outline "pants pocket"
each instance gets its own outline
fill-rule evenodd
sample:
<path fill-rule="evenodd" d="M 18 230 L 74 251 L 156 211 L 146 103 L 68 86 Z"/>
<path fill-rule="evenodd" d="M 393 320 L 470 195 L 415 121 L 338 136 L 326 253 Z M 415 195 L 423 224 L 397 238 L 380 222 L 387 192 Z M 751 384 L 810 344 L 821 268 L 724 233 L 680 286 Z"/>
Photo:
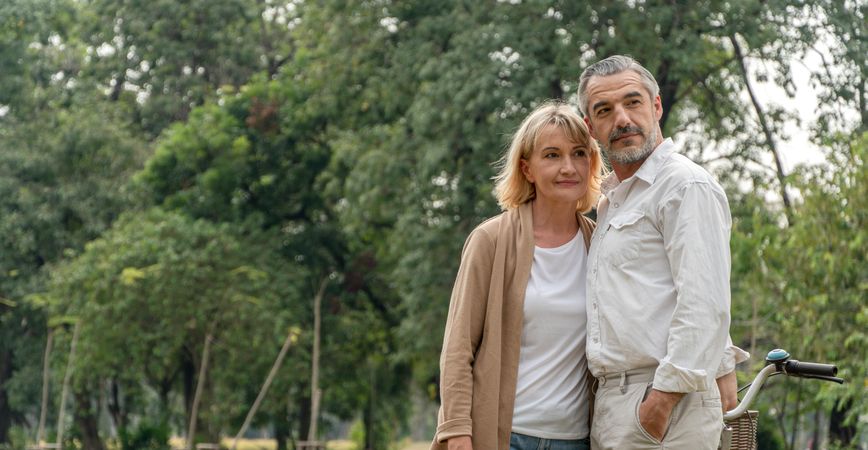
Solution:
<path fill-rule="evenodd" d="M 722 401 L 719 393 L 715 391 L 702 396 L 701 399 L 701 406 L 704 408 L 722 408 Z"/>
<path fill-rule="evenodd" d="M 633 414 L 635 425 L 642 437 L 655 445 L 660 446 L 665 438 L 671 424 L 672 415 L 671 413 L 667 423 L 666 430 L 663 435 L 663 439 L 659 440 L 652 436 L 641 424 L 639 416 L 639 410 L 641 405 L 647 397 L 652 387 L 651 382 L 643 389 L 637 389 L 639 395 L 636 396 L 638 400 L 635 405 Z"/>

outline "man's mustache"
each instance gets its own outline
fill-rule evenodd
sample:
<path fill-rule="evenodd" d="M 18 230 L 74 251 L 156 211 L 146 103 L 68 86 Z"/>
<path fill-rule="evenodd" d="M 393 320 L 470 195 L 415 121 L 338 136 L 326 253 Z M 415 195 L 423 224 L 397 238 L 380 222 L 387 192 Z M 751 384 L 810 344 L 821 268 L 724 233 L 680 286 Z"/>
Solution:
<path fill-rule="evenodd" d="M 633 134 L 638 133 L 645 137 L 645 134 L 643 129 L 637 126 L 628 126 L 626 127 L 618 128 L 612 131 L 609 136 L 609 141 L 610 143 L 614 141 L 627 134 Z"/>

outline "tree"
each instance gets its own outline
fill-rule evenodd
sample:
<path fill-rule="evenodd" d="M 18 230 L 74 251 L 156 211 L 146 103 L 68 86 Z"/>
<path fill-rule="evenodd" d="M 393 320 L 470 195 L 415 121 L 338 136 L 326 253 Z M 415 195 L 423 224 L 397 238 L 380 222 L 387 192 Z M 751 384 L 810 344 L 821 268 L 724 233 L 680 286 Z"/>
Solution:
<path fill-rule="evenodd" d="M 149 136 L 154 137 L 170 123 L 183 120 L 194 107 L 202 104 L 221 90 L 237 89 L 254 74 L 264 71 L 271 75 L 293 57 L 295 50 L 290 33 L 297 21 L 296 2 L 279 3 L 260 0 L 198 0 L 178 2 L 168 0 L 142 1 L 87 0 L 81 3 L 79 37 L 87 46 L 88 62 L 73 77 L 92 81 L 108 91 L 108 99 L 125 102 L 133 113 L 132 119 Z"/>
<path fill-rule="evenodd" d="M 244 412 L 246 398 L 255 386 L 238 381 L 256 378 L 268 369 L 275 345 L 279 348 L 283 333 L 290 325 L 299 326 L 298 299 L 294 279 L 304 275 L 269 249 L 266 238 L 225 225 L 216 225 L 156 209 L 122 216 L 111 230 L 88 245 L 82 254 L 59 265 L 53 272 L 51 287 L 42 298 L 54 315 L 75 317 L 81 325 L 80 347 L 84 349 L 75 362 L 76 391 L 94 392 L 107 381 L 119 391 L 118 411 L 112 415 L 121 436 L 131 432 L 129 415 L 141 415 L 148 406 L 144 385 L 157 394 L 155 407 L 163 421 L 169 420 L 171 394 L 180 388 L 189 418 L 197 372 L 202 362 L 198 359 L 207 334 L 215 340 L 203 401 L 209 407 L 200 409 L 203 435 L 213 438 L 236 415 Z M 250 352 L 251 347 L 262 351 Z"/>
<path fill-rule="evenodd" d="M 734 250 L 734 311 L 738 311 L 736 320 L 754 325 L 761 324 L 764 331 L 757 335 L 750 333 L 751 340 L 767 347 L 752 346 L 760 351 L 771 346 L 785 348 L 799 359 L 837 363 L 840 369 L 839 375 L 850 381 L 842 387 L 816 383 L 798 383 L 794 392 L 784 388 L 766 396 L 794 405 L 795 409 L 777 407 L 780 428 L 789 443 L 787 448 L 793 448 L 796 430 L 808 426 L 799 422 L 799 411 L 824 411 L 838 430 L 856 426 L 858 416 L 866 412 L 865 405 L 855 400 L 864 393 L 863 381 L 868 377 L 865 330 L 868 313 L 864 304 L 866 271 L 865 256 L 865 178 L 868 174 L 864 162 L 868 142 L 864 134 L 859 138 L 846 140 L 849 151 L 833 154 L 828 167 L 803 168 L 794 175 L 793 184 L 801 194 L 803 200 L 794 205 L 795 223 L 784 228 L 771 216 L 766 216 L 756 207 L 753 214 L 738 219 L 733 241 Z M 846 446 L 855 444 L 853 429 L 829 437 Z M 805 333 L 806 329 L 821 330 L 819 334 Z M 747 303 L 758 300 L 760 305 L 752 307 Z"/>
<path fill-rule="evenodd" d="M 358 389 L 369 389 L 356 383 L 347 383 L 342 380 L 368 359 L 370 346 L 392 347 L 396 345 L 387 328 L 397 323 L 391 303 L 397 300 L 377 277 L 366 274 L 369 262 L 364 249 L 354 248 L 335 218 L 340 199 L 326 195 L 323 178 L 328 170 L 332 147 L 327 139 L 329 127 L 339 127 L 356 117 L 342 115 L 329 94 L 320 89 L 331 80 L 318 78 L 321 68 L 316 61 L 301 56 L 295 65 L 286 67 L 274 80 L 258 78 L 236 93 L 222 97 L 219 102 L 193 109 L 186 123 L 176 125 L 166 132 L 154 155 L 135 179 L 154 204 L 219 223 L 254 224 L 262 230 L 273 232 L 275 250 L 304 267 L 309 279 L 301 284 L 308 294 L 302 305 L 305 317 L 312 316 L 312 300 L 323 279 L 332 278 L 324 299 L 323 378 L 325 409 L 349 417 L 358 411 Z M 293 426 L 302 437 L 309 428 L 307 413 L 311 399 L 308 381 L 292 383 L 289 390 L 297 407 L 294 412 Z M 351 344 L 340 341 L 343 326 L 361 326 L 373 334 L 370 338 Z M 307 348 L 310 327 L 305 326 L 298 348 Z M 290 367 L 309 364 L 308 360 L 295 361 L 290 357 Z M 263 409 L 277 408 L 280 403 L 265 401 Z"/>
<path fill-rule="evenodd" d="M 82 100 L 67 108 L 31 112 L 22 117 L 10 114 L 0 122 L 0 212 L 0 298 L 7 300 L 0 308 L 0 361 L 0 416 L 22 425 L 26 414 L 33 414 L 39 397 L 41 355 L 45 340 L 45 316 L 24 301 L 26 296 L 42 289 L 46 265 L 61 259 L 67 251 L 78 249 L 102 232 L 129 203 L 128 191 L 123 188 L 127 177 L 141 161 L 141 148 L 124 128 L 112 125 L 113 110 L 98 103 L 88 103 Z M 0 423 L 0 442 L 6 441 L 9 422 Z"/>

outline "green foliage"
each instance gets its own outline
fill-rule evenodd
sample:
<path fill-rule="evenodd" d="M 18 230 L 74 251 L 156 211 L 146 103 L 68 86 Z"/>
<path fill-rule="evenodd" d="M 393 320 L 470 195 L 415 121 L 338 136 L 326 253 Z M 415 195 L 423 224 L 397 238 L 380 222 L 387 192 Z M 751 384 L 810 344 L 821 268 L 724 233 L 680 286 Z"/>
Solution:
<path fill-rule="evenodd" d="M 796 38 L 788 31 L 787 20 L 801 18 L 783 2 L 760 6 L 750 2 L 705 1 L 693 8 L 662 2 L 605 2 L 591 5 L 537 2 L 498 2 L 494 4 L 467 4 L 463 2 L 417 2 L 387 5 L 380 12 L 358 7 L 347 21 L 342 13 L 329 15 L 341 28 L 326 28 L 320 47 L 331 45 L 337 55 L 350 48 L 353 61 L 383 61 L 376 71 L 361 64 L 356 73 L 371 74 L 361 82 L 351 84 L 358 99 L 378 95 L 385 107 L 366 112 L 367 101 L 346 100 L 345 111 L 366 111 L 360 117 L 374 121 L 370 126 L 333 130 L 329 136 L 335 150 L 326 190 L 347 203 L 339 210 L 341 223 L 375 254 L 382 271 L 391 277 L 402 300 L 401 334 L 408 343 L 402 356 L 414 364 L 419 382 L 436 382 L 436 358 L 442 335 L 427 331 L 443 329 L 449 288 L 457 266 L 462 238 L 480 221 L 498 212 L 491 195 L 493 167 L 519 120 L 542 100 L 552 97 L 570 98 L 582 68 L 594 60 L 617 52 L 634 54 L 657 74 L 666 113 L 663 123 L 668 134 L 687 129 L 697 134 L 687 142 L 688 153 L 701 160 L 725 152 L 730 171 L 742 180 L 752 172 L 759 187 L 768 177 L 751 166 L 766 150 L 752 117 L 744 115 L 743 83 L 729 38 L 743 40 L 750 56 L 764 60 L 772 72 L 786 72 L 784 59 Z M 360 45 L 346 35 L 362 35 L 366 26 L 374 46 Z M 778 127 L 788 116 L 774 112 L 772 126 Z M 340 73 L 329 78 L 337 86 L 347 86 Z M 380 25 L 374 13 L 393 27 Z"/>
<path fill-rule="evenodd" d="M 201 421 L 221 426 L 245 411 L 247 397 L 255 394 L 258 385 L 240 382 L 266 373 L 289 324 L 300 320 L 295 314 L 300 297 L 294 285 L 304 273 L 278 256 L 266 246 L 269 237 L 224 225 L 216 225 L 200 220 L 196 221 L 179 214 L 153 209 L 142 213 L 123 215 L 111 231 L 87 245 L 84 253 L 54 268 L 51 286 L 45 295 L 51 313 L 75 315 L 81 323 L 80 348 L 85 349 L 75 361 L 77 390 L 99 379 L 117 380 L 122 390 L 135 394 L 143 384 L 158 394 L 157 410 L 166 415 L 169 410 L 169 394 L 189 365 L 192 374 L 198 373 L 200 351 L 207 333 L 215 338 L 205 400 L 209 406 L 202 409 Z M 261 348 L 261 352 L 250 352 L 249 348 Z"/>
<path fill-rule="evenodd" d="M 819 116 L 815 126 L 815 140 L 826 146 L 833 145 L 835 133 L 847 133 L 854 130 L 858 133 L 868 131 L 868 59 L 868 42 L 866 22 L 868 7 L 865 3 L 834 0 L 820 0 L 805 4 L 813 20 L 799 28 L 803 41 L 808 44 L 805 54 L 820 61 L 818 69 L 811 74 L 821 89 L 818 100 Z"/>
<path fill-rule="evenodd" d="M 171 122 L 184 119 L 193 108 L 214 96 L 216 91 L 241 87 L 253 74 L 263 71 L 273 74 L 294 55 L 295 49 L 290 33 L 297 19 L 296 5 L 250 0 L 198 0 L 179 2 L 170 0 L 142 1 L 87 0 L 80 3 L 79 37 L 88 47 L 89 62 L 79 76 L 110 90 L 110 98 L 128 103 L 133 111 L 133 118 L 149 136 L 155 136 Z"/>
<path fill-rule="evenodd" d="M 307 279 L 296 283 L 310 297 L 296 304 L 307 323 L 297 356 L 286 363 L 288 373 L 309 374 L 310 325 L 312 298 L 322 277 L 330 279 L 324 304 L 323 339 L 321 382 L 325 389 L 323 406 L 341 417 L 353 417 L 364 403 L 381 397 L 382 392 L 373 393 L 371 385 L 379 378 L 355 378 L 350 375 L 367 362 L 371 352 L 391 353 L 396 344 L 390 328 L 397 322 L 393 311 L 396 298 L 373 270 L 376 263 L 364 247 L 355 247 L 353 234 L 346 234 L 334 218 L 341 199 L 327 196 L 321 185 L 332 151 L 327 141 L 328 128 L 346 120 L 328 103 L 339 98 L 322 93 L 323 80 L 310 73 L 321 69 L 314 60 L 304 60 L 281 73 L 275 80 L 258 79 L 232 95 L 222 98 L 220 104 L 209 104 L 193 110 L 187 123 L 176 125 L 164 135 L 153 157 L 135 180 L 155 204 L 220 223 L 243 224 L 272 233 L 271 248 L 305 269 Z M 287 385 L 275 386 L 273 391 L 290 393 L 292 403 L 309 403 L 309 378 L 299 376 Z M 281 397 L 271 397 L 264 407 L 279 411 Z M 225 384 L 227 390 L 248 378 L 239 375 Z M 402 391 L 404 383 L 386 384 L 386 389 Z M 382 396 L 381 405 L 389 405 L 393 397 Z M 387 361 L 378 360 L 373 364 L 391 367 Z M 299 433 L 307 431 L 301 422 Z"/>
<path fill-rule="evenodd" d="M 852 400 L 854 407 L 846 412 L 846 423 L 856 425 L 858 416 L 866 414 L 866 405 L 856 399 L 864 395 L 864 386 L 868 376 L 868 334 L 868 311 L 865 304 L 868 274 L 866 259 L 866 231 L 868 224 L 865 186 L 868 175 L 864 164 L 868 149 L 868 134 L 848 142 L 848 153 L 830 153 L 827 167 L 804 168 L 793 176 L 793 184 L 802 194 L 802 200 L 796 207 L 796 223 L 782 229 L 773 216 L 760 210 L 758 199 L 747 198 L 736 224 L 733 240 L 733 296 L 737 322 L 750 324 L 752 307 L 756 306 L 759 323 L 756 333 L 752 335 L 752 328 L 736 328 L 736 334 L 757 342 L 754 354 L 775 347 L 785 348 L 798 359 L 834 363 L 839 366 L 839 375 L 849 381 L 843 386 L 822 383 L 801 383 L 794 392 L 792 383 L 785 383 L 766 395 L 781 415 L 778 419 L 789 434 L 793 403 L 801 402 L 802 411 L 816 409 L 829 412 Z"/>
<path fill-rule="evenodd" d="M 8 0 L 0 4 L 0 64 L 4 69 L 0 76 L 0 106 L 8 107 L 10 115 L 26 112 L 33 106 L 34 97 L 39 94 L 33 90 L 49 85 L 59 66 L 63 66 L 66 51 L 60 45 L 70 28 L 73 5 L 69 0 Z"/>
<path fill-rule="evenodd" d="M 6 442 L 0 442 L 0 450 L 21 450 L 27 448 L 28 443 L 31 438 L 27 429 L 19 426 L 13 426 L 9 431 L 9 435 Z"/>
<path fill-rule="evenodd" d="M 135 430 L 130 431 L 122 430 L 119 437 L 122 450 L 170 450 L 169 439 L 171 436 L 171 430 L 167 423 L 152 423 L 147 419 L 137 425 Z"/>
<path fill-rule="evenodd" d="M 764 420 L 761 416 L 758 421 L 757 438 L 757 449 L 770 450 L 781 450 L 785 448 L 783 440 L 768 420 Z"/>
<path fill-rule="evenodd" d="M 252 0 L 131 1 L 9 0 L 0 9 L 0 121 L 0 362 L 12 361 L 12 378 L 0 380 L 12 407 L 0 406 L 0 415 L 21 423 L 34 416 L 46 329 L 57 331 L 51 378 L 57 394 L 73 320 L 83 323 L 74 387 L 78 396 L 106 399 L 111 419 L 129 448 L 163 444 L 163 424 L 183 428 L 205 334 L 217 333 L 201 417 L 204 434 L 230 433 L 240 424 L 290 326 L 302 331 L 254 422 L 261 427 L 290 416 L 293 436 L 304 437 L 309 396 L 312 300 L 322 280 L 328 280 L 323 303 L 322 408 L 343 419 L 363 416 L 360 443 L 386 449 L 408 415 L 407 382 L 412 378 L 435 399 L 438 355 L 449 294 L 464 237 L 478 223 L 498 212 L 491 194 L 493 167 L 519 120 L 539 102 L 550 97 L 573 99 L 578 75 L 587 64 L 615 52 L 633 54 L 657 75 L 666 114 L 662 121 L 667 135 L 682 133 L 688 154 L 698 160 L 721 158 L 733 202 L 733 335 L 756 353 L 781 345 L 802 359 L 838 361 L 847 386 L 772 384 L 774 424 L 786 438 L 794 422 L 789 412 L 799 397 L 802 412 L 852 404 L 849 421 L 866 412 L 859 399 L 866 375 L 865 247 L 864 136 L 865 98 L 865 6 L 846 1 L 766 2 L 704 0 L 687 4 L 665 2 L 472 2 L 423 0 L 408 2 L 280 2 Z M 812 75 L 822 94 L 813 140 L 828 150 L 828 167 L 801 170 L 789 179 L 798 195 L 791 226 L 783 228 L 780 213 L 767 197 L 770 178 L 760 167 L 766 147 L 754 114 L 745 113 L 744 85 L 732 43 L 744 49 L 751 74 L 795 93 L 789 58 L 813 55 L 820 44 L 831 43 Z M 778 137 L 791 114 L 771 105 L 766 118 Z"/>
<path fill-rule="evenodd" d="M 17 305 L 11 308 L 7 302 L 0 306 L 0 358 L 10 371 L 0 374 L 0 387 L 7 390 L 9 406 L 0 405 L 0 415 L 22 422 L 25 414 L 37 414 L 43 350 L 45 343 L 46 318 L 41 307 L 22 301 L 28 294 L 42 291 L 48 265 L 79 249 L 106 229 L 120 212 L 130 206 L 129 192 L 124 188 L 127 176 L 140 164 L 142 147 L 125 128 L 114 123 L 116 111 L 108 105 L 81 97 L 61 108 L 40 110 L 23 108 L 0 119 L 0 252 L 0 296 Z M 0 425 L 0 439 L 5 432 Z"/>
<path fill-rule="evenodd" d="M 349 440 L 353 443 L 355 450 L 363 450 L 365 447 L 365 433 L 363 421 L 355 420 L 352 425 L 349 432 Z"/>

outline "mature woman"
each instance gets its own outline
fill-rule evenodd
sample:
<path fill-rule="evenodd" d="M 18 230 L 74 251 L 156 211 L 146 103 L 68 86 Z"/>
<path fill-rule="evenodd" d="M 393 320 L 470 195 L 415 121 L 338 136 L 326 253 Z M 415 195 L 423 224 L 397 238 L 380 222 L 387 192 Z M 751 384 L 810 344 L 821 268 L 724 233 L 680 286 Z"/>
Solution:
<path fill-rule="evenodd" d="M 502 161 L 503 167 L 496 179 L 496 197 L 504 212 L 478 226 L 467 238 L 452 293 L 440 363 L 442 404 L 433 449 L 517 450 L 542 448 L 565 449 L 587 449 L 589 432 L 589 393 L 585 354 L 585 264 L 593 223 L 582 215 L 594 205 L 599 195 L 602 162 L 599 150 L 582 119 L 565 103 L 549 102 L 537 108 L 523 121 Z"/>

